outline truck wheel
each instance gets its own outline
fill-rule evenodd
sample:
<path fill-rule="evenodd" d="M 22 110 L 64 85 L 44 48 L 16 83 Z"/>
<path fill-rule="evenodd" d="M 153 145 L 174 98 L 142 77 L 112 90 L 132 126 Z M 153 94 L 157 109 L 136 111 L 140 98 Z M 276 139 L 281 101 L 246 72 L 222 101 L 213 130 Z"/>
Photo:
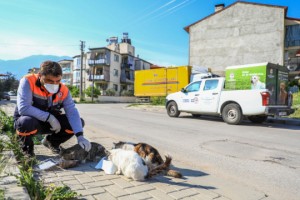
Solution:
<path fill-rule="evenodd" d="M 167 112 L 170 117 L 178 117 L 180 115 L 180 111 L 178 111 L 178 108 L 176 103 L 174 102 L 170 102 L 167 107 Z"/>
<path fill-rule="evenodd" d="M 225 106 L 222 111 L 222 117 L 225 122 L 232 125 L 236 125 L 240 123 L 242 119 L 242 113 L 240 108 L 239 105 L 235 104 L 236 103 L 232 103 Z"/>
<path fill-rule="evenodd" d="M 266 121 L 267 117 L 266 115 L 258 115 L 254 116 L 248 116 L 248 119 L 253 123 L 259 123 L 257 124 L 262 123 L 265 121 Z"/>

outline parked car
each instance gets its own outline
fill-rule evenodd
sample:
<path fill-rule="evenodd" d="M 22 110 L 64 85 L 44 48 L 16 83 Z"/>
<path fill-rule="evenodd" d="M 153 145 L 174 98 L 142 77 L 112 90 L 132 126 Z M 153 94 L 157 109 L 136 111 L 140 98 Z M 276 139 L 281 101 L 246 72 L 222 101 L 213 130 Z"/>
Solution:
<path fill-rule="evenodd" d="M 0 93 L 0 101 L 2 99 L 6 99 L 8 102 L 10 99 L 10 94 L 9 96 L 8 92 L 4 92 Z"/>
<path fill-rule="evenodd" d="M 16 96 L 16 93 L 12 91 L 11 91 L 7 93 L 11 96 Z"/>

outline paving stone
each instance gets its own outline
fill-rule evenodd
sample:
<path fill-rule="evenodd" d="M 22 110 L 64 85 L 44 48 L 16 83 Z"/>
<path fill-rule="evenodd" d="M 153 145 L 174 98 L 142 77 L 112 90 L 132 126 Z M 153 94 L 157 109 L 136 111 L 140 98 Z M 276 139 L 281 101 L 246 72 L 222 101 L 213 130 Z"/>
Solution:
<path fill-rule="evenodd" d="M 57 177 L 57 174 L 54 172 L 50 172 L 44 171 L 40 173 L 40 176 L 44 178 L 44 179 L 47 178 Z"/>
<path fill-rule="evenodd" d="M 157 189 L 165 193 L 167 193 L 177 191 L 177 190 L 168 184 L 163 183 L 159 182 L 157 182 L 149 184 L 152 185 Z"/>
<path fill-rule="evenodd" d="M 117 179 L 110 180 L 113 182 L 113 183 L 124 189 L 125 188 L 133 187 L 132 183 L 131 185 L 132 182 L 127 181 L 121 178 Z"/>
<path fill-rule="evenodd" d="M 103 180 L 105 181 L 98 181 L 89 183 L 85 183 L 84 186 L 84 187 L 88 189 L 90 188 L 99 187 L 108 186 L 114 184 L 112 181 L 108 180 Z"/>
<path fill-rule="evenodd" d="M 117 200 L 117 198 L 116 198 L 107 192 L 103 193 L 95 195 L 94 194 L 94 198 L 97 200 Z"/>
<path fill-rule="evenodd" d="M 180 183 L 177 183 L 173 184 L 169 184 L 173 186 L 171 187 L 174 188 L 179 191 L 182 190 L 184 190 L 192 187 L 188 184 Z"/>
<path fill-rule="evenodd" d="M 80 175 L 76 175 L 74 176 L 79 182 L 83 184 L 86 183 L 94 182 L 94 181 L 91 177 L 86 174 L 82 174 Z"/>
<path fill-rule="evenodd" d="M 98 170 L 96 171 L 92 171 L 86 172 L 87 175 L 91 177 L 102 176 L 100 175 L 105 175 L 104 171 L 100 170 L 102 171 Z"/>
<path fill-rule="evenodd" d="M 61 178 L 57 177 L 50 178 L 49 176 L 49 178 L 45 178 L 45 180 L 43 177 L 42 182 L 45 184 L 55 183 L 59 182 L 73 180 L 77 180 L 72 176 L 68 176 L 70 177 L 65 177 Z"/>
<path fill-rule="evenodd" d="M 5 190 L 5 199 L 22 200 L 30 200 L 30 196 L 29 196 L 27 191 L 25 187 L 21 187 L 15 186 L 14 187 L 8 188 Z"/>
<path fill-rule="evenodd" d="M 125 195 L 127 196 L 122 196 L 117 199 L 119 200 L 138 200 L 136 198 L 130 195 Z"/>
<path fill-rule="evenodd" d="M 210 200 L 214 199 L 219 200 L 219 198 L 220 196 L 213 197 L 209 195 L 202 194 L 199 194 L 189 197 L 194 200 Z"/>
<path fill-rule="evenodd" d="M 62 182 L 65 184 L 68 185 L 75 185 L 82 184 L 76 179 L 72 180 L 68 180 Z"/>
<path fill-rule="evenodd" d="M 137 193 L 145 191 L 153 190 L 156 188 L 149 184 L 147 185 L 143 185 L 137 186 L 130 188 L 124 189 L 131 194 Z"/>
<path fill-rule="evenodd" d="M 119 197 L 127 195 L 131 194 L 130 193 L 124 190 L 118 186 L 116 185 L 109 185 L 111 186 L 102 187 L 112 195 L 115 197 Z"/>
<path fill-rule="evenodd" d="M 17 178 L 14 176 L 5 176 L 7 177 L 2 177 L 0 181 L 0 185 L 6 185 L 13 184 L 17 184 L 18 182 Z"/>
<path fill-rule="evenodd" d="M 99 187 L 97 188 L 93 188 L 82 190 L 78 190 L 76 191 L 77 193 L 82 195 L 83 196 L 94 195 L 99 194 L 105 192 L 105 190 L 103 188 Z"/>
<path fill-rule="evenodd" d="M 152 190 L 147 192 L 156 199 L 161 200 L 159 199 L 167 200 L 171 200 L 175 199 L 173 198 L 165 193 L 165 192 L 158 190 Z"/>
<path fill-rule="evenodd" d="M 132 197 L 134 199 L 142 200 L 145 199 L 149 199 L 153 197 L 146 192 L 142 192 L 140 193 L 131 194 L 130 197 Z"/>
<path fill-rule="evenodd" d="M 146 181 L 134 181 L 134 180 L 132 180 L 131 179 L 129 180 L 131 184 L 135 186 L 140 186 L 141 185 L 149 184 L 149 182 Z M 126 179 L 123 179 L 126 180 Z M 125 177 L 126 178 L 126 177 Z"/>
<path fill-rule="evenodd" d="M 69 176 L 71 176 L 83 174 L 85 173 L 80 171 L 75 171 L 71 170 L 73 171 L 66 170 L 56 173 L 58 177 Z"/>
<path fill-rule="evenodd" d="M 87 189 L 81 184 L 71 185 L 65 184 L 68 186 L 69 186 L 72 191 L 82 190 Z"/>
<path fill-rule="evenodd" d="M 79 196 L 79 200 L 95 200 L 94 196 L 90 195 L 86 196 L 85 196 L 81 198 Z"/>
<path fill-rule="evenodd" d="M 96 181 L 109 180 L 120 178 L 118 177 L 120 176 L 115 175 L 105 175 L 101 176 L 94 177 L 92 178 Z"/>
<path fill-rule="evenodd" d="M 202 188 L 194 188 L 191 190 L 195 190 L 198 194 L 199 193 L 201 197 L 203 197 L 207 199 L 213 199 L 219 197 L 220 197 L 220 195 L 212 191 Z"/>
<path fill-rule="evenodd" d="M 186 197 L 188 197 L 199 194 L 194 190 L 192 189 L 184 189 L 186 190 L 182 190 L 169 193 L 167 194 L 169 195 L 176 199 L 180 199 Z"/>

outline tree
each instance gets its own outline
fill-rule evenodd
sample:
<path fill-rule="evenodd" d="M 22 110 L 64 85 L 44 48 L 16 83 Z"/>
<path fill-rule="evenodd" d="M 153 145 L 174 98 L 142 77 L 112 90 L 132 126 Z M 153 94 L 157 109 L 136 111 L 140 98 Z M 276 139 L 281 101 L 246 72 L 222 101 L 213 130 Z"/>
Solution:
<path fill-rule="evenodd" d="M 19 82 L 12 73 L 8 72 L 7 72 L 6 76 L 7 75 L 5 79 L 0 80 L 0 92 L 7 91 L 16 91 L 18 87 L 19 83 Z"/>

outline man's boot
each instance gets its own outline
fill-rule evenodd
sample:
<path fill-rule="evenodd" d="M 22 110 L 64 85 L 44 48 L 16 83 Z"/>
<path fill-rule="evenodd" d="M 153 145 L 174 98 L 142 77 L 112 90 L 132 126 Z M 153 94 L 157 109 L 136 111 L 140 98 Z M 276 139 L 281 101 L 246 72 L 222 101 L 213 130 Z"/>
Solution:
<path fill-rule="evenodd" d="M 59 146 L 57 146 L 57 147 L 52 145 L 50 141 L 47 140 L 47 136 L 46 135 L 42 141 L 41 141 L 44 146 L 48 148 L 55 154 L 59 154 L 60 150 Z"/>

